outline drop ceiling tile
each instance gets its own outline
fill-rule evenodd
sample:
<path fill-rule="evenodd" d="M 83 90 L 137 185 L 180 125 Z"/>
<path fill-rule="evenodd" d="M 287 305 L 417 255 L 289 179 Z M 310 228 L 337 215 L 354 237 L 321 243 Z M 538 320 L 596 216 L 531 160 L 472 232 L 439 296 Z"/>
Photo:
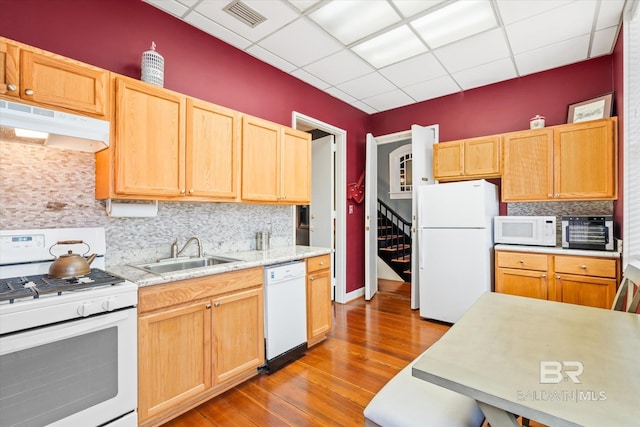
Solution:
<path fill-rule="evenodd" d="M 334 87 L 329 88 L 324 91 L 335 97 L 341 100 L 350 104 L 355 103 L 353 102 L 358 101 L 353 97 Z"/>
<path fill-rule="evenodd" d="M 517 54 L 590 33 L 593 25 L 593 19 L 596 2 L 589 0 L 580 0 L 566 5 L 507 26 L 506 30 L 513 52 Z"/>
<path fill-rule="evenodd" d="M 307 72 L 302 69 L 298 69 L 290 73 L 291 75 L 320 89 L 323 90 L 327 89 L 330 85 L 326 82 Z"/>
<path fill-rule="evenodd" d="M 394 29 L 352 47 L 352 50 L 363 58 L 376 68 L 380 68 L 428 51 L 423 42 L 406 25 Z"/>
<path fill-rule="evenodd" d="M 502 29 L 498 28 L 468 38 L 452 44 L 445 46 L 434 51 L 435 56 L 439 59 L 445 68 L 451 73 L 474 67 L 479 65 L 489 63 L 510 56 L 509 48 Z"/>
<path fill-rule="evenodd" d="M 160 9 L 173 15 L 181 18 L 188 9 L 189 8 L 182 4 L 177 1 L 171 0 L 143 0 L 143 1 Z"/>
<path fill-rule="evenodd" d="M 441 66 L 432 53 L 426 53 L 383 68 L 379 72 L 393 83 L 399 87 L 403 87 L 420 82 L 433 79 L 447 74 L 446 70 Z"/>
<path fill-rule="evenodd" d="M 299 67 L 302 67 L 340 50 L 344 47 L 334 39 L 305 18 L 301 18 L 270 35 L 258 43 L 262 47 L 289 62 Z"/>
<path fill-rule="evenodd" d="M 253 28 L 223 10 L 230 1 L 204 1 L 200 3 L 195 7 L 195 11 L 243 37 L 254 42 L 259 40 L 297 18 L 298 14 L 289 6 L 281 1 L 247 0 L 242 0 L 242 2 L 263 16 L 268 19 Z"/>
<path fill-rule="evenodd" d="M 304 67 L 304 70 L 318 77 L 332 85 L 336 85 L 372 72 L 376 71 L 359 57 L 348 50 L 343 50 Z"/>
<path fill-rule="evenodd" d="M 290 3 L 300 11 L 303 12 L 309 9 L 321 1 L 319 0 L 288 0 L 289 2 Z"/>
<path fill-rule="evenodd" d="M 193 12 L 187 15 L 184 20 L 199 29 L 238 48 L 243 49 L 247 48 L 251 43 L 250 41 L 223 27 L 211 20 L 197 13 Z"/>
<path fill-rule="evenodd" d="M 326 3 L 309 15 L 310 18 L 343 43 L 348 45 L 390 25 L 399 22 L 401 18 L 387 1 L 376 0 L 340 0 Z"/>
<path fill-rule="evenodd" d="M 375 109 L 360 101 L 355 101 L 357 102 L 352 103 L 353 106 L 368 114 L 372 114 L 377 112 L 379 111 Z"/>
<path fill-rule="evenodd" d="M 444 2 L 444 0 L 392 0 L 392 2 L 400 11 L 405 18 L 408 18 L 414 15 L 431 8 L 439 4 Z"/>
<path fill-rule="evenodd" d="M 497 2 L 499 13 L 502 18 L 503 23 L 506 25 L 531 17 L 567 4 L 574 0 L 559 1 L 521 0 L 516 1 L 512 0 L 498 0 Z"/>
<path fill-rule="evenodd" d="M 592 58 L 598 56 L 610 54 L 613 50 L 616 39 L 616 35 L 618 34 L 618 27 L 614 26 L 609 28 L 594 32 L 594 37 L 592 41 L 592 44 L 590 56 Z"/>
<path fill-rule="evenodd" d="M 597 20 L 596 30 L 606 29 L 605 28 L 613 26 L 617 26 L 621 22 L 621 18 L 625 0 L 607 0 L 601 2 Z"/>
<path fill-rule="evenodd" d="M 297 67 L 281 58 L 264 49 L 256 45 L 254 45 L 245 50 L 250 54 L 263 61 L 281 70 L 286 72 L 290 72 L 297 68 Z"/>
<path fill-rule="evenodd" d="M 413 99 L 405 93 L 400 90 L 395 90 L 388 92 L 364 99 L 361 101 L 379 111 L 383 111 L 403 106 L 414 103 Z"/>
<path fill-rule="evenodd" d="M 516 66 L 521 76 L 558 67 L 585 60 L 587 58 L 589 43 L 589 35 L 585 35 L 538 49 L 526 52 L 515 56 Z"/>
<path fill-rule="evenodd" d="M 454 80 L 449 76 L 445 76 L 423 82 L 403 88 L 406 93 L 418 102 L 436 98 L 458 92 L 461 90 Z"/>
<path fill-rule="evenodd" d="M 366 98 L 386 92 L 390 91 L 396 88 L 396 87 L 381 75 L 379 73 L 375 72 L 338 85 L 337 88 L 347 94 L 352 96 L 357 99 L 361 99 Z"/>
<path fill-rule="evenodd" d="M 517 73 L 510 57 L 455 73 L 452 76 L 457 83 L 461 86 L 463 90 L 468 90 L 474 88 L 499 82 L 517 77 Z"/>

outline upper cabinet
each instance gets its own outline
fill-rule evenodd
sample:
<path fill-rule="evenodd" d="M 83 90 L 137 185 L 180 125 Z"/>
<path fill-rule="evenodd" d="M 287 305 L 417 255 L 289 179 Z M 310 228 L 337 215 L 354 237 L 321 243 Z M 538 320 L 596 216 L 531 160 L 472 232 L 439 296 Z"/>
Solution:
<path fill-rule="evenodd" d="M 46 107 L 58 108 L 102 118 L 108 118 L 109 112 L 109 71 L 67 58 L 20 44 L 11 42 L 0 38 L 0 95 L 13 96 Z"/>
<path fill-rule="evenodd" d="M 238 190 L 239 170 L 240 114 L 232 110 L 182 95 L 178 93 L 119 75 L 115 80 L 115 106 L 113 139 L 110 149 L 97 155 L 97 174 L 96 193 L 98 198 L 153 198 L 163 200 L 236 200 Z"/>
<path fill-rule="evenodd" d="M 243 116 L 242 154 L 242 199 L 247 201 L 270 202 L 288 204 L 309 204 L 311 195 L 311 137 L 308 133 L 289 128 L 264 120 L 249 116 Z"/>
<path fill-rule="evenodd" d="M 609 200 L 617 198 L 617 118 L 605 119 L 529 131 L 511 133 L 503 136 L 504 157 L 502 187 L 502 202 L 565 200 Z"/>
<path fill-rule="evenodd" d="M 433 144 L 433 163 L 434 179 L 441 181 L 447 181 L 497 177 L 500 177 L 500 136 L 490 136 Z"/>

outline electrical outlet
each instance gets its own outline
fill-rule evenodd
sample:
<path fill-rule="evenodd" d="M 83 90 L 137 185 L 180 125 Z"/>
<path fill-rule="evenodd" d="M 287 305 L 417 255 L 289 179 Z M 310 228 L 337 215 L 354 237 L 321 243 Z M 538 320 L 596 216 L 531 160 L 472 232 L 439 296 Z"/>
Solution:
<path fill-rule="evenodd" d="M 354 211 L 353 206 L 354 205 L 349 205 L 348 211 L 350 211 L 347 213 L 352 214 L 353 214 Z"/>

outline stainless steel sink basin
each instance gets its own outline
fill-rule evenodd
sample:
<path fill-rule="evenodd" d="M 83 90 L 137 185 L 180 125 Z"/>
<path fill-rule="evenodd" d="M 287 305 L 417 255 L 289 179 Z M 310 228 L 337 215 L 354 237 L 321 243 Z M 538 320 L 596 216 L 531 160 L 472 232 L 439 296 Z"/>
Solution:
<path fill-rule="evenodd" d="M 180 271 L 228 263 L 238 261 L 240 261 L 236 259 L 214 256 L 207 256 L 209 257 L 195 258 L 184 258 L 163 260 L 153 263 L 142 264 L 134 265 L 137 267 L 149 272 L 159 274 Z"/>

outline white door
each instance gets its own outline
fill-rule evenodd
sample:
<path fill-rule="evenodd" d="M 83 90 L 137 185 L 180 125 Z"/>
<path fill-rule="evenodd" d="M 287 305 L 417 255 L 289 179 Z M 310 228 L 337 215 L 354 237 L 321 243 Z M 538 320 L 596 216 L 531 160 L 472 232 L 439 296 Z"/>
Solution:
<path fill-rule="evenodd" d="M 371 133 L 366 135 L 366 157 L 365 180 L 365 299 L 368 300 L 372 299 L 378 289 L 377 264 L 377 251 L 378 247 L 377 232 L 377 142 Z"/>
<path fill-rule="evenodd" d="M 311 203 L 309 207 L 309 246 L 322 247 L 335 249 L 335 229 L 334 224 L 336 213 L 334 200 L 335 176 L 334 167 L 335 139 L 332 134 L 312 141 L 312 184 Z M 332 260 L 331 269 L 332 287 L 336 285 L 334 272 L 335 260 Z M 332 257 L 336 256 L 334 250 Z"/>
<path fill-rule="evenodd" d="M 434 125 L 426 127 L 416 125 L 412 125 L 411 130 L 412 152 L 412 250 L 411 257 L 412 261 L 411 274 L 411 309 L 418 309 L 420 305 L 419 286 L 420 281 L 418 263 L 420 251 L 419 239 L 417 237 L 418 222 L 417 208 L 418 204 L 417 197 L 417 189 L 421 186 L 430 185 L 434 184 L 432 167 L 433 149 L 432 145 L 438 141 L 438 133 L 439 129 L 438 125 Z"/>

